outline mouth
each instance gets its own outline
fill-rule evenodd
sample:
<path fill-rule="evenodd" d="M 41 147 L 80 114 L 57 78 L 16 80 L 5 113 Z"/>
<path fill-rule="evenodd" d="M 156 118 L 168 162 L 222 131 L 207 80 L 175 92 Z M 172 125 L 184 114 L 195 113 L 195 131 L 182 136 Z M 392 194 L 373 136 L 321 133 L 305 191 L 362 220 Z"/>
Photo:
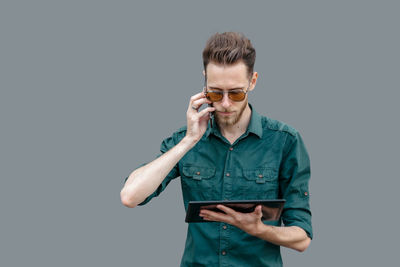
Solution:
<path fill-rule="evenodd" d="M 225 112 L 217 111 L 218 113 L 219 114 L 223 116 L 229 116 L 233 114 L 233 112 Z"/>

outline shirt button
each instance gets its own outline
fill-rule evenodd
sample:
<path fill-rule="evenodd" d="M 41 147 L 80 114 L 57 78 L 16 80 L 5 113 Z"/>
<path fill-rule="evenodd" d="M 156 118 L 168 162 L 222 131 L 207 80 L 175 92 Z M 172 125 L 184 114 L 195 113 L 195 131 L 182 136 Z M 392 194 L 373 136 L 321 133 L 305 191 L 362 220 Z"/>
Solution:
<path fill-rule="evenodd" d="M 231 173 L 226 173 L 226 177 L 227 175 L 229 178 L 230 174 Z"/>
<path fill-rule="evenodd" d="M 226 251 L 222 251 L 221 253 L 222 255 L 226 255 Z"/>
<path fill-rule="evenodd" d="M 223 229 L 226 230 L 227 228 L 227 226 L 225 225 L 223 225 Z"/>
<path fill-rule="evenodd" d="M 230 147 L 229 150 L 232 151 L 233 149 L 233 147 Z"/>

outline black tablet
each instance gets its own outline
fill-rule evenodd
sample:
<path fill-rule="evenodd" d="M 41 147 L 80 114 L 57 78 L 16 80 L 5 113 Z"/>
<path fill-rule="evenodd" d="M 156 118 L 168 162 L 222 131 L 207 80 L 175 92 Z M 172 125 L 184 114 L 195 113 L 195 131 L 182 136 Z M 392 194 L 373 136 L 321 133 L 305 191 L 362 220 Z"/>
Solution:
<path fill-rule="evenodd" d="M 223 212 L 223 211 L 215 207 L 219 204 L 221 204 L 231 208 L 239 212 L 246 213 L 252 213 L 257 205 L 262 205 L 262 211 L 263 215 L 262 220 L 267 221 L 272 221 L 279 220 L 285 201 L 284 199 L 269 199 L 267 200 L 235 200 L 213 201 L 190 201 L 188 207 L 186 215 L 185 222 L 189 223 L 196 222 L 212 222 L 210 221 L 206 221 L 201 217 L 199 215 L 201 209 L 207 209 L 218 212 Z"/>

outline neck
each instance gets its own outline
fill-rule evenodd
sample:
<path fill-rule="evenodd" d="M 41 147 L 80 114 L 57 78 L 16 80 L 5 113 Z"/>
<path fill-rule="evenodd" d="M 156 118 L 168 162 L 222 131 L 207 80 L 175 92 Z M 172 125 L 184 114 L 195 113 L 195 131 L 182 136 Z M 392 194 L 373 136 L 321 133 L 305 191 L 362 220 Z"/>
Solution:
<path fill-rule="evenodd" d="M 235 139 L 242 135 L 244 133 L 245 133 L 250 122 L 251 116 L 251 110 L 248 104 L 247 104 L 245 109 L 242 114 L 241 118 L 239 120 L 236 124 L 227 126 L 228 125 L 219 125 L 221 133 L 221 134 L 229 140 L 233 138 Z"/>

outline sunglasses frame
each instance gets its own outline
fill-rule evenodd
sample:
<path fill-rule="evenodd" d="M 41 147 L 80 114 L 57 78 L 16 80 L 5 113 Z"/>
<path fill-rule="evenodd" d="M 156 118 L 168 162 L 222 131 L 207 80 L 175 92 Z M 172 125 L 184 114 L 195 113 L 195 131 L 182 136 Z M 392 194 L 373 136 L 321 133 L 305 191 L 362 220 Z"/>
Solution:
<path fill-rule="evenodd" d="M 208 92 L 205 86 L 204 89 L 204 94 L 208 100 L 207 95 L 207 94 L 211 92 L 212 93 L 222 94 L 222 98 L 220 100 L 216 101 L 209 100 L 213 102 L 218 102 L 222 101 L 225 93 L 228 94 L 228 98 L 233 101 L 236 102 L 240 102 L 244 100 L 247 93 L 248 93 L 248 88 L 246 91 L 242 89 L 239 89 L 226 92 L 227 91 L 218 91 L 208 90 Z M 244 93 L 244 98 L 241 100 L 235 100 L 231 98 L 231 93 L 236 92 L 237 92 L 240 91 Z"/>
<path fill-rule="evenodd" d="M 250 82 L 249 80 L 249 86 L 248 86 L 246 91 L 243 89 L 239 89 L 231 90 L 235 92 L 240 91 L 244 92 L 245 95 L 243 99 L 241 100 L 235 100 L 230 97 L 230 91 L 215 91 L 211 90 L 207 91 L 207 75 L 205 75 L 204 87 L 203 89 L 205 97 L 208 99 L 207 97 L 207 93 L 209 92 L 218 93 L 222 93 L 222 97 L 221 100 L 217 101 L 211 101 L 214 102 L 218 102 L 222 101 L 225 94 L 226 93 L 228 94 L 228 98 L 233 101 L 236 102 L 240 102 L 244 100 L 246 96 L 246 94 L 249 92 Z"/>

